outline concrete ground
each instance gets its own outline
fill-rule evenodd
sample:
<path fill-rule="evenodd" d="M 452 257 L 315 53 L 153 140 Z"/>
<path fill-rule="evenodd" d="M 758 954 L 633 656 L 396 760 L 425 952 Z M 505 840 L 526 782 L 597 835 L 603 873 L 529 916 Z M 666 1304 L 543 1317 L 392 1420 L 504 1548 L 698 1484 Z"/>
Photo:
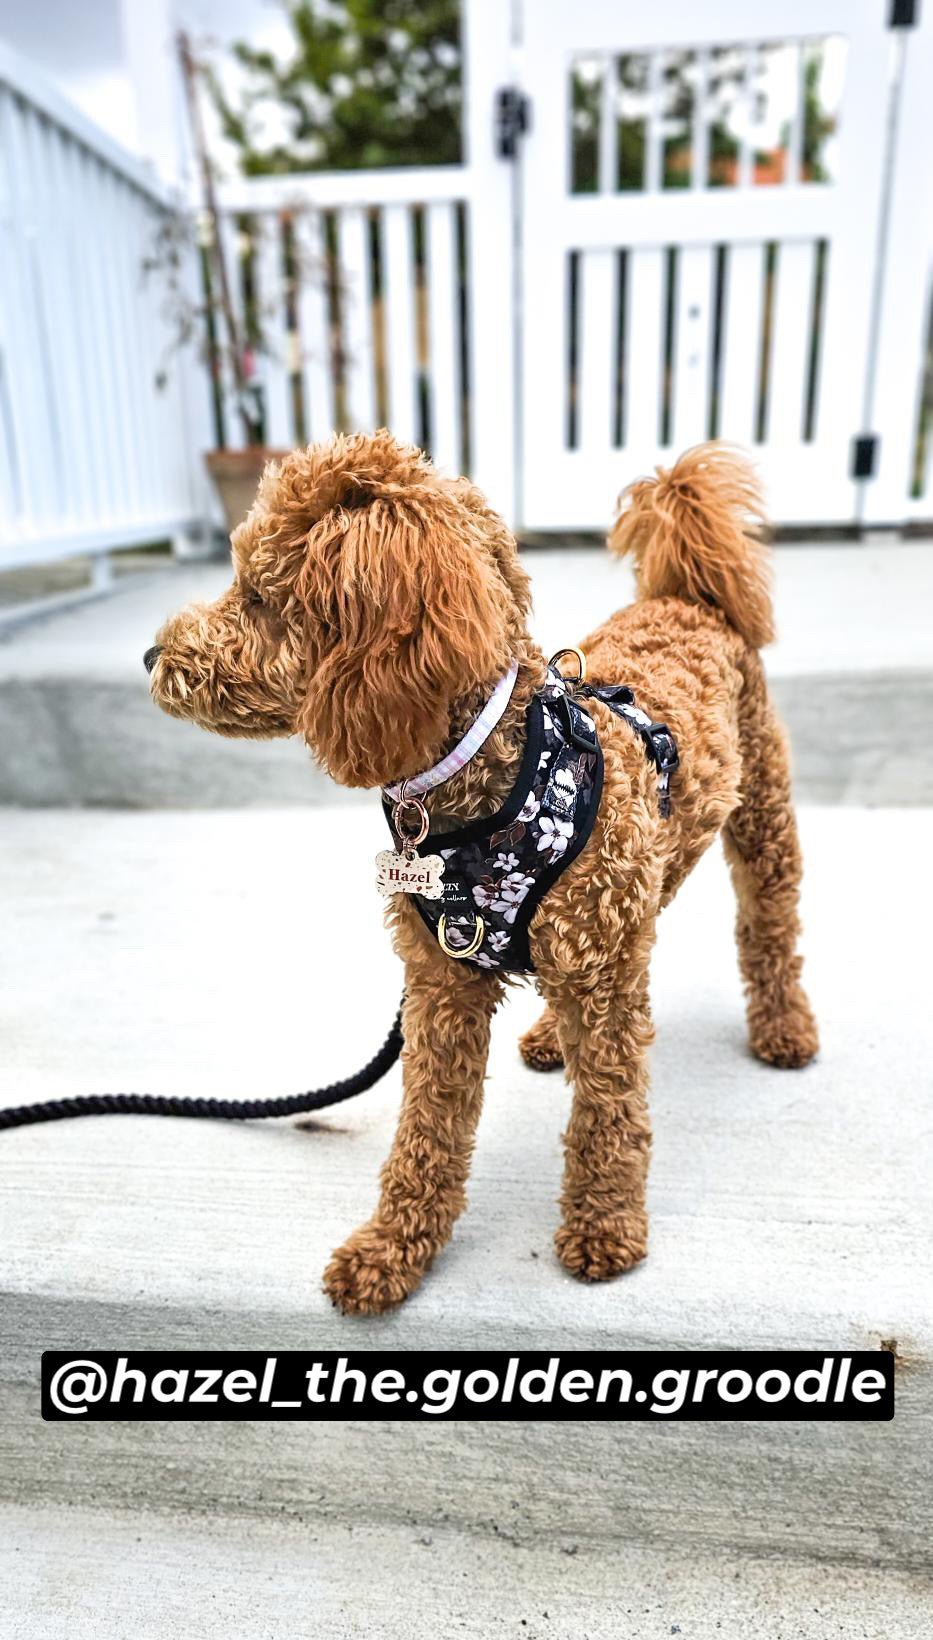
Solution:
<path fill-rule="evenodd" d="M 929 1181 L 933 1040 L 925 956 L 932 897 L 926 813 L 804 810 L 806 977 L 824 1033 L 820 1060 L 800 1074 L 768 1070 L 747 1057 L 731 936 L 732 900 L 717 849 L 706 858 L 662 920 L 654 971 L 652 1246 L 650 1260 L 622 1281 L 587 1289 L 564 1274 L 550 1253 L 568 1093 L 560 1076 L 536 1077 L 517 1060 L 515 1038 L 536 1012 L 533 993 L 518 990 L 498 1016 L 468 1212 L 421 1291 L 394 1316 L 348 1322 L 325 1304 L 318 1278 L 330 1249 L 369 1212 L 398 1107 L 399 1075 L 312 1125 L 181 1124 L 142 1118 L 96 1119 L 0 1134 L 0 1488 L 6 1617 L 16 1635 L 539 1634 L 609 1636 L 913 1637 L 930 1632 L 931 1240 Z M 365 806 L 188 814 L 4 812 L 0 1098 L 5 1102 L 119 1088 L 236 1095 L 290 1092 L 354 1069 L 384 1036 L 401 988 L 371 880 L 382 824 L 373 798 Z M 376 1424 L 299 1425 L 43 1424 L 38 1415 L 38 1358 L 43 1347 L 496 1348 L 870 1347 L 898 1340 L 898 1414 L 891 1424 Z M 338 919 L 327 852 L 340 849 L 349 887 Z M 125 1620 L 105 1612 L 132 1588 Z"/>
<path fill-rule="evenodd" d="M 809 1565 L 784 1558 L 678 1553 L 628 1541 L 610 1553 L 590 1541 L 519 1542 L 505 1534 L 463 1535 L 440 1523 L 430 1530 L 278 1521 L 177 1520 L 52 1509 L 0 1509 L 0 1570 L 8 1568 L 18 1590 L 6 1612 L 11 1634 L 51 1640 L 101 1640 L 102 1635 L 132 1636 L 134 1640 L 268 1640 L 358 1640 L 514 1637 L 521 1640 L 699 1640 L 752 1636 L 760 1640 L 929 1640 L 933 1603 L 913 1577 L 861 1567 Z"/>
<path fill-rule="evenodd" d="M 175 808 L 333 800 L 333 789 L 297 741 L 256 744 L 223 740 L 167 718 L 152 709 L 141 659 L 161 621 L 185 602 L 214 597 L 230 579 L 227 564 L 187 564 L 124 580 L 112 596 L 31 625 L 0 634 L 0 803 Z M 776 600 L 780 641 L 765 654 L 776 697 L 792 734 L 798 790 L 807 801 L 904 805 L 933 802 L 933 746 L 927 729 L 933 710 L 933 543 L 884 541 L 861 545 L 781 546 L 776 550 Z M 527 550 L 535 597 L 534 630 L 547 653 L 580 639 L 632 596 L 629 571 L 600 549 Z"/>

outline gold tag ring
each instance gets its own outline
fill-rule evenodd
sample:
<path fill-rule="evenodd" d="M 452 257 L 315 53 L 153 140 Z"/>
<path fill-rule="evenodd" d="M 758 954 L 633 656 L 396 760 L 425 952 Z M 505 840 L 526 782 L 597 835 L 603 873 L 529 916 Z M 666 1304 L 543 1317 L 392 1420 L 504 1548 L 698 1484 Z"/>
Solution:
<path fill-rule="evenodd" d="M 404 792 L 392 808 L 391 815 L 392 827 L 403 848 L 415 850 L 429 833 L 430 821 L 427 811 L 419 799 L 405 797 Z M 417 829 L 413 832 L 406 831 L 403 825 L 404 815 L 410 811 L 417 815 Z"/>
<path fill-rule="evenodd" d="M 461 949 L 454 949 L 447 942 L 445 930 L 446 926 L 446 914 L 442 913 L 439 922 L 437 930 L 437 938 L 442 950 L 450 957 L 458 960 L 471 957 L 478 951 L 483 941 L 485 933 L 485 925 L 482 917 L 477 914 L 475 933 L 469 945 Z"/>
<path fill-rule="evenodd" d="M 586 681 L 587 673 L 587 665 L 586 658 L 582 650 L 575 646 L 568 646 L 560 649 L 552 655 L 548 663 L 549 668 L 558 669 L 557 664 L 564 656 L 571 655 L 577 658 L 578 665 L 578 675 L 576 680 L 566 680 L 581 682 Z"/>

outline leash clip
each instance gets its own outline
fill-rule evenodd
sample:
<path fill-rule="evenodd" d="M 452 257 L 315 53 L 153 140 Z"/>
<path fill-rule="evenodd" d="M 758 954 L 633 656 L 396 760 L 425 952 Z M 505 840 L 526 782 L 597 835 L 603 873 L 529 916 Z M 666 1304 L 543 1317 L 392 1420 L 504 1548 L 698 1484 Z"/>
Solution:
<path fill-rule="evenodd" d="M 409 861 L 413 858 L 417 848 L 428 834 L 430 827 L 430 819 L 425 806 L 419 797 L 408 795 L 406 790 L 408 782 L 403 780 L 397 801 L 393 804 L 391 812 L 391 823 L 402 852 Z M 416 828 L 412 831 L 405 830 L 404 817 L 407 812 L 413 812 L 417 817 Z"/>

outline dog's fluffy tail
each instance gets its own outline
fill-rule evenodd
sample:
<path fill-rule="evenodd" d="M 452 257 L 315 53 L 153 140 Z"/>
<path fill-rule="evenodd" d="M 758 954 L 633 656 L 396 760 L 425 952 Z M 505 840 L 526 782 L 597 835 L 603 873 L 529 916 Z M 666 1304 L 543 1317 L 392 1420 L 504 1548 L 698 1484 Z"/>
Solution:
<path fill-rule="evenodd" d="M 707 443 L 688 450 L 671 469 L 657 468 L 655 477 L 634 482 L 620 496 L 619 513 L 609 537 L 610 551 L 634 558 L 639 598 L 671 596 L 716 607 L 752 647 L 759 648 L 774 638 L 769 552 L 760 534 L 764 523 L 761 487 L 750 464 L 739 451 L 718 443 Z"/>

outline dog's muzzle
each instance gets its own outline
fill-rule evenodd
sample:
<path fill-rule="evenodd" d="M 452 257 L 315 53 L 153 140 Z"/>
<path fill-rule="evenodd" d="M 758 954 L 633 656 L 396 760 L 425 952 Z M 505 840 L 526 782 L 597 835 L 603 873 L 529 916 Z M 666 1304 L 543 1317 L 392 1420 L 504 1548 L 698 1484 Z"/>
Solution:
<path fill-rule="evenodd" d="M 157 645 L 149 648 L 144 655 L 143 660 L 147 673 L 151 674 L 156 663 L 162 652 L 161 647 Z"/>

